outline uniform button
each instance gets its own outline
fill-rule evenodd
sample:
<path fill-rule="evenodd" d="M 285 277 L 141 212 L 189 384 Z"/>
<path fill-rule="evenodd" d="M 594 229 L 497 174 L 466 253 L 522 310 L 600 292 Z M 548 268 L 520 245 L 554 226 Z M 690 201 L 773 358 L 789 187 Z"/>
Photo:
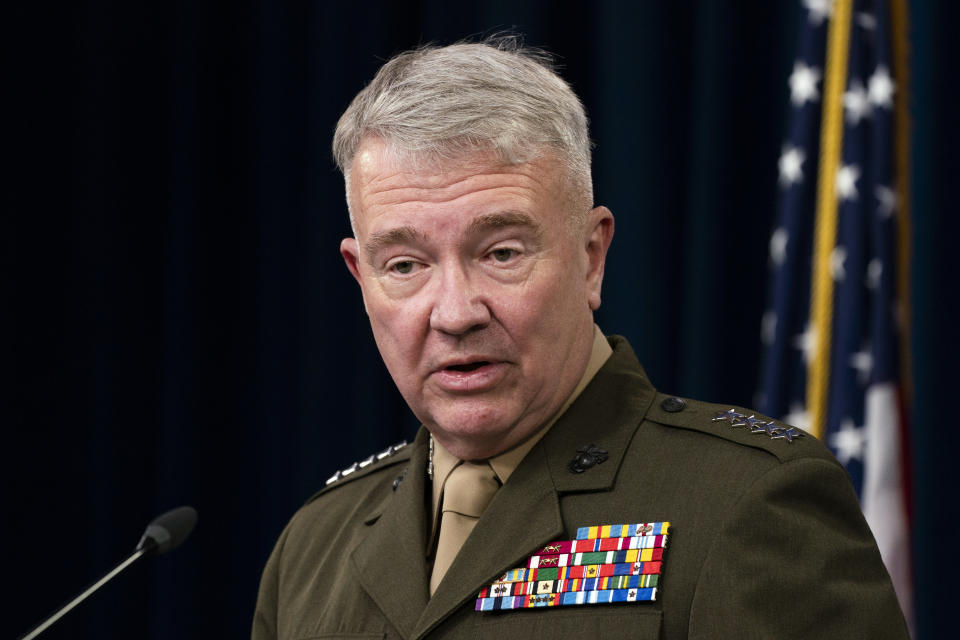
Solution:
<path fill-rule="evenodd" d="M 667 412 L 673 413 L 682 411 L 686 407 L 686 402 L 682 399 L 678 397 L 671 397 L 663 400 L 660 405 L 663 410 Z"/>

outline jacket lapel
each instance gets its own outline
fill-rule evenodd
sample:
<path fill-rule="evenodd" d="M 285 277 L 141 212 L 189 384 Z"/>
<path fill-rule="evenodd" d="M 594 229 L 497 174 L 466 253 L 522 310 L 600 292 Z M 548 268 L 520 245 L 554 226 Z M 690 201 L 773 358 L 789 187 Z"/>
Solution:
<path fill-rule="evenodd" d="M 421 638 L 467 602 L 473 602 L 482 586 L 492 582 L 509 569 L 520 566 L 527 557 L 545 544 L 565 538 L 575 527 L 598 523 L 564 523 L 559 498 L 567 493 L 609 490 L 613 485 L 627 447 L 656 395 L 629 345 L 621 338 L 613 338 L 614 353 L 582 394 L 523 460 L 506 483 L 496 494 L 456 558 L 433 597 L 428 599 L 426 567 L 422 561 L 426 532 L 424 493 L 425 440 L 411 461 L 411 471 L 398 494 L 375 527 L 377 535 L 371 535 L 358 550 L 354 561 L 370 563 L 362 576 L 365 588 L 405 637 Z M 581 473 L 571 473 L 567 466 L 580 447 L 592 444 L 608 452 L 608 460 Z M 388 566 L 369 559 L 377 556 L 387 562 L 380 548 L 397 549 Z M 404 557 L 416 558 L 416 569 L 406 569 L 402 561 Z M 405 487 L 408 492 L 416 492 L 416 501 L 400 492 Z M 413 546 L 406 543 L 415 536 L 417 541 Z"/>
<path fill-rule="evenodd" d="M 421 428 L 413 444 L 414 450 L 403 480 L 392 495 L 367 518 L 368 530 L 351 555 L 360 584 L 392 624 L 405 639 L 413 635 L 414 626 L 427 602 L 428 597 L 425 558 L 426 530 L 425 475 L 427 452 L 427 431 Z"/>
<path fill-rule="evenodd" d="M 630 442 L 656 396 L 656 391 L 650 383 L 630 346 L 624 339 L 615 336 L 609 339 L 615 351 L 581 395 L 542 440 L 555 487 L 560 494 L 605 490 L 612 488 Z M 568 466 L 580 449 L 591 444 L 607 453 L 607 460 L 579 473 L 570 472 Z M 569 528 L 598 523 L 566 523 Z"/>
<path fill-rule="evenodd" d="M 476 598 L 481 587 L 494 581 L 508 569 L 519 567 L 528 556 L 546 544 L 566 538 L 575 527 L 599 523 L 564 523 L 560 508 L 560 496 L 567 493 L 609 490 L 612 486 L 629 443 L 656 395 L 629 345 L 621 338 L 613 338 L 614 353 L 581 395 L 524 459 L 489 505 L 415 625 L 414 637 L 421 637 L 466 603 Z M 591 443 L 608 452 L 608 460 L 581 473 L 571 473 L 567 465 L 580 448 Z"/>
<path fill-rule="evenodd" d="M 482 586 L 493 581 L 508 569 L 516 567 L 536 548 L 554 539 L 564 531 L 559 505 L 559 499 L 553 485 L 542 448 L 538 444 L 527 456 L 507 482 L 496 494 L 459 553 L 415 626 L 415 637 L 421 637 L 465 603 L 474 600 Z"/>

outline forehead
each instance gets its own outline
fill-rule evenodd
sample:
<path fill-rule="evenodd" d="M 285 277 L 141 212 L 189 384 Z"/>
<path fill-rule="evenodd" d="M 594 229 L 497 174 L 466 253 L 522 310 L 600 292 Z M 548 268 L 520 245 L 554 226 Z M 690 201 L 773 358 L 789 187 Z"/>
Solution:
<path fill-rule="evenodd" d="M 348 186 L 357 235 L 398 218 L 422 217 L 430 214 L 442 217 L 470 218 L 505 211 L 524 211 L 537 218 L 553 212 L 561 215 L 562 204 L 559 163 L 551 154 L 545 154 L 526 163 L 506 165 L 496 159 L 492 152 L 480 152 L 444 161 L 426 161 L 394 153 L 387 144 L 375 138 L 362 143 L 352 163 Z"/>

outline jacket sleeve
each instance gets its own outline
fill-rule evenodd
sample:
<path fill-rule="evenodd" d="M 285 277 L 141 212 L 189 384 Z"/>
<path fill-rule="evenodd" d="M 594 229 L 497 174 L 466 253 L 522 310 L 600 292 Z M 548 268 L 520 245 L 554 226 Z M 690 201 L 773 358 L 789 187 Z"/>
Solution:
<path fill-rule="evenodd" d="M 857 639 L 910 638 L 890 579 L 845 471 L 834 461 L 804 457 L 778 465 L 757 479 L 744 493 L 731 511 L 708 551 L 694 593 L 689 622 L 689 638 L 832 638 Z"/>
<path fill-rule="evenodd" d="M 278 636 L 278 607 L 279 601 L 278 594 L 279 586 L 281 557 L 283 549 L 289 530 L 289 524 L 279 538 L 266 564 L 261 577 L 251 634 L 251 640 L 276 640 Z"/>

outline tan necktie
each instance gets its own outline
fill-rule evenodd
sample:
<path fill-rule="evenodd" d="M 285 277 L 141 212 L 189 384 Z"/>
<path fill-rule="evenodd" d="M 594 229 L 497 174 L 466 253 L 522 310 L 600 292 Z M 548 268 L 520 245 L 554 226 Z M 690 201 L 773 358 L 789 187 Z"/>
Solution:
<path fill-rule="evenodd" d="M 467 538 L 500 485 L 495 473 L 488 463 L 462 462 L 450 473 L 444 485 L 442 503 L 442 509 L 436 553 L 430 584 L 430 592 L 432 596 Z"/>

